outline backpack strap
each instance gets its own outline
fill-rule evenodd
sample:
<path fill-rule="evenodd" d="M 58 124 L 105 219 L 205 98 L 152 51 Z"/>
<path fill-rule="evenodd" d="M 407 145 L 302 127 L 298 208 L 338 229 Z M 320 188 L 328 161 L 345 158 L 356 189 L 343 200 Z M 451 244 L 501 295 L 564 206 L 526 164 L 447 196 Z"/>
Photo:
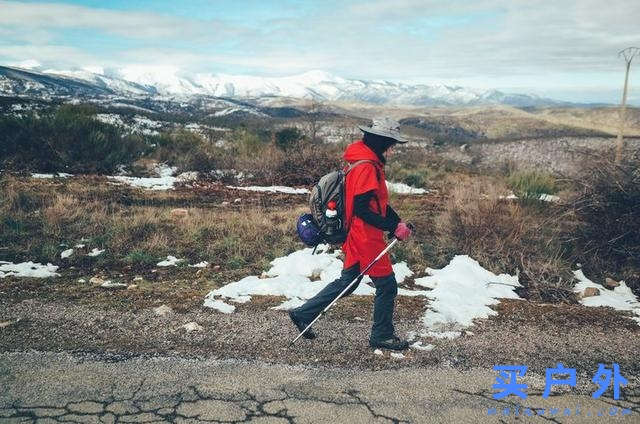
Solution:
<path fill-rule="evenodd" d="M 376 171 L 376 175 L 379 182 L 380 178 L 380 173 L 377 165 L 375 161 L 371 160 L 365 160 L 359 160 L 347 166 L 344 171 L 345 172 L 345 176 L 352 170 L 357 166 L 363 163 L 371 163 L 374 167 Z"/>

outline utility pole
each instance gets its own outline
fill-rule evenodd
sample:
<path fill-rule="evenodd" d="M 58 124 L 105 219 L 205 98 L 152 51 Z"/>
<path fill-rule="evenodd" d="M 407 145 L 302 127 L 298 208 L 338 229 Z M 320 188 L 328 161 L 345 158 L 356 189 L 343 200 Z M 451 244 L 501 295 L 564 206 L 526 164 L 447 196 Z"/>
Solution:
<path fill-rule="evenodd" d="M 634 57 L 640 53 L 640 48 L 636 47 L 629 47 L 619 51 L 619 56 L 624 58 L 626 65 L 625 79 L 621 104 L 619 115 L 620 124 L 617 138 L 617 142 L 615 160 L 617 164 L 621 161 L 625 145 L 623 138 L 624 129 L 626 121 L 626 104 L 630 66 Z"/>

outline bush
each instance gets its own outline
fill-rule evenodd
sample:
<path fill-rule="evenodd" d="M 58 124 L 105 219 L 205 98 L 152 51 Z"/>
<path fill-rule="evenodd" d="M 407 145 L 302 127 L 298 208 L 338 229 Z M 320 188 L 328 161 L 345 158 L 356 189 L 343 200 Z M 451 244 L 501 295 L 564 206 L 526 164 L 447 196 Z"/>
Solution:
<path fill-rule="evenodd" d="M 587 164 L 582 176 L 574 180 L 578 193 L 570 208 L 579 223 L 575 233 L 576 260 L 582 263 L 587 271 L 598 277 L 614 276 L 625 278 L 636 294 L 640 294 L 640 158 L 637 152 L 618 165 L 606 159 Z"/>
<path fill-rule="evenodd" d="M 508 182 L 515 195 L 526 201 L 534 200 L 535 201 L 540 200 L 540 196 L 544 194 L 555 194 L 558 190 L 556 179 L 550 174 L 537 171 L 527 171 L 525 172 L 516 172 L 511 174 L 508 178 Z"/>
<path fill-rule="evenodd" d="M 483 185 L 478 181 L 456 187 L 446 201 L 442 212 L 436 219 L 439 249 L 450 254 L 466 254 L 479 261 L 480 264 L 495 273 L 519 273 L 521 282 L 525 288 L 527 297 L 547 301 L 564 301 L 572 299 L 570 265 L 566 259 L 566 250 L 562 242 L 564 227 L 559 216 L 552 212 L 535 208 L 529 208 L 519 203 L 507 201 L 500 198 L 506 187 L 498 185 Z"/>
<path fill-rule="evenodd" d="M 283 150 L 289 150 L 297 146 L 303 137 L 303 133 L 297 128 L 293 127 L 289 127 L 278 131 L 275 134 L 275 142 L 278 147 Z"/>
<path fill-rule="evenodd" d="M 305 185 L 313 185 L 324 175 L 332 170 L 339 169 L 341 165 L 341 151 L 340 146 L 330 145 L 319 145 L 307 143 L 300 143 L 296 148 L 285 152 L 271 144 L 263 146 L 258 152 L 238 155 L 235 159 L 235 168 L 253 176 L 253 180 L 260 184 Z"/>
<path fill-rule="evenodd" d="M 178 167 L 180 171 L 193 171 L 208 172 L 215 169 L 222 168 L 228 168 L 230 160 L 228 153 L 209 141 L 203 139 L 200 135 L 184 130 L 180 130 L 169 134 L 164 134 L 154 137 L 153 140 L 157 147 L 152 156 L 160 162 L 166 162 Z"/>
<path fill-rule="evenodd" d="M 33 114 L 20 117 L 5 116 L 0 118 L 0 166 L 6 169 L 28 171 L 88 173 L 95 172 L 114 172 L 118 165 L 132 163 L 150 149 L 141 137 L 133 135 L 126 135 L 118 127 L 98 121 L 88 114 L 90 110 L 85 108 L 77 109 L 67 106 L 59 108 L 56 113 L 39 117 Z"/>

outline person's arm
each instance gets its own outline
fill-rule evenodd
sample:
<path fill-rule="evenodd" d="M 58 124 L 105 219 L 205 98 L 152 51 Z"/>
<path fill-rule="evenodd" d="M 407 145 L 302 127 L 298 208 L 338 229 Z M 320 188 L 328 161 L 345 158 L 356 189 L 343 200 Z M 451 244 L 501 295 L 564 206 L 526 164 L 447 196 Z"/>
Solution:
<path fill-rule="evenodd" d="M 398 225 L 400 219 L 393 209 L 388 206 L 386 216 L 383 216 L 372 211 L 369 207 L 370 200 L 374 195 L 374 191 L 368 191 L 368 192 L 354 196 L 354 214 L 359 217 L 368 224 L 373 226 L 381 230 L 393 233 Z"/>
<path fill-rule="evenodd" d="M 401 220 L 401 219 L 393 208 L 389 205 L 387 205 L 386 214 L 386 216 L 398 222 L 398 224 Z"/>

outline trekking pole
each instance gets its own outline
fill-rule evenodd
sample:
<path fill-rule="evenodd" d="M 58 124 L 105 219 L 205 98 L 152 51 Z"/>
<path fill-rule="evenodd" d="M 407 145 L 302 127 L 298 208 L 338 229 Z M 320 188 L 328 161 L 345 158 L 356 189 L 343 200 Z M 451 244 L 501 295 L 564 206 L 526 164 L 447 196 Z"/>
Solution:
<path fill-rule="evenodd" d="M 365 275 L 368 270 L 381 258 L 397 243 L 398 239 L 394 238 L 378 255 L 347 287 L 328 305 L 322 310 L 310 324 L 301 332 L 298 335 L 295 339 L 290 342 L 291 346 L 323 315 L 341 298 L 343 294 L 347 292 L 351 287 L 354 284 Z M 409 228 L 413 229 L 413 226 L 409 224 Z"/>

